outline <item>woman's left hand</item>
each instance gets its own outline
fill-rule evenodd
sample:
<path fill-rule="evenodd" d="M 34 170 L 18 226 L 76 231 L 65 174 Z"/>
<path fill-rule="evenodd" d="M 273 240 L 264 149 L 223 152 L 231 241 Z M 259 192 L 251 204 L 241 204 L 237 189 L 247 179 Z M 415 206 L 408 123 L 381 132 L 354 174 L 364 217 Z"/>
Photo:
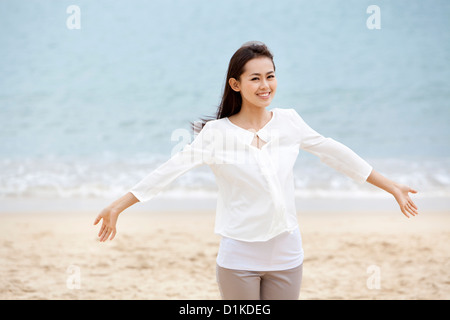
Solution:
<path fill-rule="evenodd" d="M 417 191 L 405 185 L 397 183 L 385 177 L 381 174 L 373 169 L 367 179 L 367 181 L 375 186 L 380 188 L 393 195 L 398 203 L 403 214 L 409 219 L 409 214 L 413 216 L 418 215 L 418 208 L 414 203 L 409 196 L 409 193 L 417 193 Z"/>
<path fill-rule="evenodd" d="M 409 193 L 417 193 L 417 191 L 413 189 L 408 186 L 400 184 L 396 184 L 393 192 L 392 193 L 394 197 L 399 205 L 402 212 L 408 219 L 409 217 L 408 213 L 409 214 L 413 216 L 418 215 L 418 209 L 414 202 L 413 202 L 409 196 Z"/>

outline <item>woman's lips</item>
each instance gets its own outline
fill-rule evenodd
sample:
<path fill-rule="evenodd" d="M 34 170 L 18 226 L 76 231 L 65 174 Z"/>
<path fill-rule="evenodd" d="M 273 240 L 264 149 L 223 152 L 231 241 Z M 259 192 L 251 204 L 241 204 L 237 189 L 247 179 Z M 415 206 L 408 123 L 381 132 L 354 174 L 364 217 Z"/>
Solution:
<path fill-rule="evenodd" d="M 265 92 L 257 94 L 257 96 L 263 99 L 268 99 L 270 96 L 270 92 Z"/>

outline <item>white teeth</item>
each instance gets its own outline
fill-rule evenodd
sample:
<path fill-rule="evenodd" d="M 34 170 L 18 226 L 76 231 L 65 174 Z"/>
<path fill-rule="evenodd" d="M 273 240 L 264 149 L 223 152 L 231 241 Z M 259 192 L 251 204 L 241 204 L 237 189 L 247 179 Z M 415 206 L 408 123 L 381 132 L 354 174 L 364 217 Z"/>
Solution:
<path fill-rule="evenodd" d="M 259 94 L 259 96 L 265 97 L 269 96 L 270 93 L 262 93 L 264 94 Z"/>

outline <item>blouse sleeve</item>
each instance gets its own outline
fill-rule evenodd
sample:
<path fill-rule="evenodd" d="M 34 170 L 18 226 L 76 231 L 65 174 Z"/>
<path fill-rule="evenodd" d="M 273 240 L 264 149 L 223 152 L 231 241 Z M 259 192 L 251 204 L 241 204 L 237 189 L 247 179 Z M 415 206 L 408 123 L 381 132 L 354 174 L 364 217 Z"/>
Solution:
<path fill-rule="evenodd" d="M 148 201 L 165 189 L 168 185 L 178 177 L 190 170 L 201 165 L 211 163 L 211 131 L 208 121 L 191 143 L 184 146 L 182 150 L 177 152 L 168 160 L 162 164 L 129 190 L 140 202 Z"/>
<path fill-rule="evenodd" d="M 300 116 L 295 109 L 291 109 L 294 126 L 295 136 L 300 146 L 300 148 L 317 156 L 324 163 L 342 173 L 347 175 L 355 181 L 361 184 L 365 182 L 372 171 L 372 166 L 370 165 L 349 148 L 341 143 L 336 141 L 331 138 L 327 138 L 318 133 L 308 126 Z"/>

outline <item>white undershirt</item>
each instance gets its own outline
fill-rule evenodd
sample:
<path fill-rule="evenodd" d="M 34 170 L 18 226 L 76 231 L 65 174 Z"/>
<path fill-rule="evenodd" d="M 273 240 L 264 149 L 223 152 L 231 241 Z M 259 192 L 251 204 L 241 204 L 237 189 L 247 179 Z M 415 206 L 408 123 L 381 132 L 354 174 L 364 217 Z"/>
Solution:
<path fill-rule="evenodd" d="M 221 267 L 229 269 L 257 271 L 266 271 L 285 270 L 297 267 L 303 263 L 303 254 L 301 234 L 298 227 L 290 232 L 284 232 L 273 238 L 267 241 L 246 242 L 226 237 L 222 237 L 216 262 Z"/>

